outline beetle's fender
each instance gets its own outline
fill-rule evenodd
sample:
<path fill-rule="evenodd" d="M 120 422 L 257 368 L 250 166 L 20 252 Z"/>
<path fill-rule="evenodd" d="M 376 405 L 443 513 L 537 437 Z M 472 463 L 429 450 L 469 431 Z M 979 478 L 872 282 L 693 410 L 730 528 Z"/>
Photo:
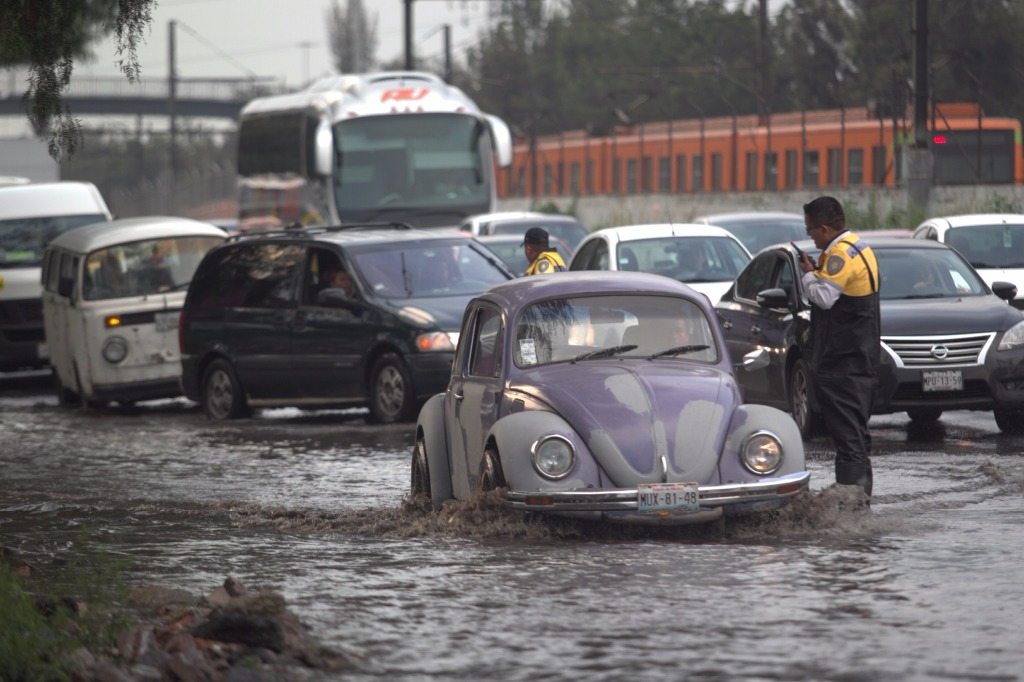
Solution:
<path fill-rule="evenodd" d="M 493 440 L 497 447 L 504 476 L 511 489 L 536 489 L 545 483 L 535 472 L 531 463 L 531 447 L 538 438 L 553 434 L 561 435 L 574 444 L 579 453 L 587 450 L 573 428 L 560 416 L 552 412 L 544 411 L 526 411 L 509 415 L 496 422 L 489 433 L 488 440 Z M 562 481 L 567 484 L 573 481 Z"/>
<path fill-rule="evenodd" d="M 449 456 L 444 418 L 444 394 L 437 394 L 429 399 L 421 409 L 417 422 L 417 432 L 422 434 L 427 455 L 432 505 L 439 510 L 443 502 L 453 498 Z"/>
<path fill-rule="evenodd" d="M 743 404 L 738 406 L 733 415 L 729 433 L 724 448 L 726 452 L 739 453 L 744 441 L 749 435 L 762 430 L 770 432 L 779 438 L 783 446 L 784 459 L 780 469 L 773 475 L 780 476 L 805 470 L 805 456 L 802 437 L 796 423 L 789 414 L 773 407 L 754 404 Z"/>

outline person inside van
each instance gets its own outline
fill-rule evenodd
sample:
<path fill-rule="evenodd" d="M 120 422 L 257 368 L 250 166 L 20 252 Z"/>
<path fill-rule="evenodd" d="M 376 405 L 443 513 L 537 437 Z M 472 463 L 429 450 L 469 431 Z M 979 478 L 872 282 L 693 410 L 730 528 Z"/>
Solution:
<path fill-rule="evenodd" d="M 338 289 L 343 290 L 347 298 L 353 298 L 355 292 L 354 285 L 350 276 L 343 267 L 339 266 L 333 269 L 325 271 L 323 280 L 325 289 Z"/>
<path fill-rule="evenodd" d="M 91 254 L 87 259 L 86 266 L 89 277 L 86 278 L 84 296 L 88 300 L 111 298 L 116 298 L 126 295 L 124 274 L 119 261 L 112 251 L 107 250 Z"/>

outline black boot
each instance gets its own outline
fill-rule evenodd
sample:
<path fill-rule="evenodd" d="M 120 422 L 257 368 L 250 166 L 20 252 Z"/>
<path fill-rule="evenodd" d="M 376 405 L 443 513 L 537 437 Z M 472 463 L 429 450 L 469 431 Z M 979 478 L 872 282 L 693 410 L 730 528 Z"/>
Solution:
<path fill-rule="evenodd" d="M 856 485 L 861 487 L 870 500 L 873 484 L 872 469 L 870 461 L 849 463 L 849 462 L 835 462 L 836 484 L 849 485 Z"/>

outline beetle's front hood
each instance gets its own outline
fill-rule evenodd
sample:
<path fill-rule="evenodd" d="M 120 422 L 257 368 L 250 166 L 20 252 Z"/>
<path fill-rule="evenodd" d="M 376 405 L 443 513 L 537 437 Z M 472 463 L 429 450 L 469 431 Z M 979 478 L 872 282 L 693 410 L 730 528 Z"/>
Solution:
<path fill-rule="evenodd" d="M 731 376 L 717 369 L 674 360 L 651 361 L 639 360 L 592 360 L 539 367 L 524 374 L 521 382 L 512 383 L 513 390 L 535 396 L 562 416 L 583 440 L 599 464 L 617 486 L 630 486 L 639 482 L 686 481 L 706 482 L 715 469 L 739 395 Z"/>
<path fill-rule="evenodd" d="M 883 336 L 917 336 L 955 334 L 970 334 L 1005 331 L 1022 320 L 1021 312 L 995 296 L 976 296 L 948 297 L 923 300 L 889 300 L 881 302 L 881 332 Z"/>

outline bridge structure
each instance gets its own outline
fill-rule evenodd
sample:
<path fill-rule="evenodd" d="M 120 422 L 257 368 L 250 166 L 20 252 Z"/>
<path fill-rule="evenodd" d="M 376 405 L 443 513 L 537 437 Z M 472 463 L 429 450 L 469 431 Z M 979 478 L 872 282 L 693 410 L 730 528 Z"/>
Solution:
<path fill-rule="evenodd" d="M 133 83 L 122 77 L 73 77 L 68 89 L 63 93 L 64 101 L 73 116 L 159 116 L 217 118 L 236 119 L 242 106 L 255 97 L 286 92 L 290 88 L 285 88 L 277 79 L 265 78 L 140 79 Z M 0 89 L 0 116 L 26 115 L 26 104 L 22 99 L 24 91 Z"/>

